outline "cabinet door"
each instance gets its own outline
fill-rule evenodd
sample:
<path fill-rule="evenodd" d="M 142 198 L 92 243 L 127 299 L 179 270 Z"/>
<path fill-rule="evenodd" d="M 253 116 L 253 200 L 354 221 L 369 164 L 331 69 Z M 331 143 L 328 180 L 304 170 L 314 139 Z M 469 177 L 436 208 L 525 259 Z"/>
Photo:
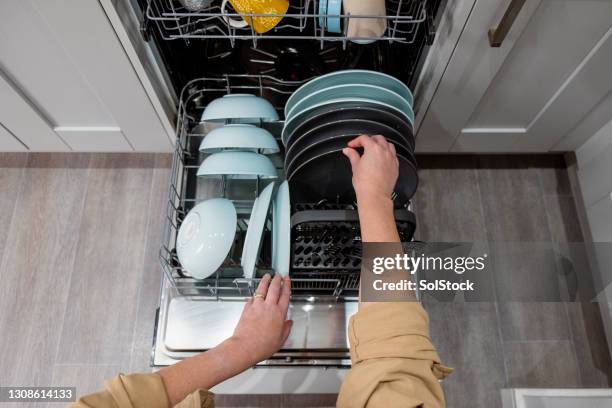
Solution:
<path fill-rule="evenodd" d="M 604 147 L 603 143 L 598 143 L 599 152 L 589 161 L 584 160 L 585 153 L 583 152 L 592 142 L 588 143 L 579 150 L 578 159 L 578 175 L 583 198 L 586 207 L 588 208 L 605 198 L 612 199 L 612 144 L 609 140 L 611 135 L 607 133 L 608 145 Z"/>
<path fill-rule="evenodd" d="M 414 90 L 414 105 L 413 107 L 416 118 L 415 123 L 417 130 L 422 121 L 427 108 L 430 103 L 441 80 L 446 67 L 452 55 L 453 51 L 466 24 L 468 18 L 476 0 L 449 0 L 441 13 L 440 19 L 433 43 L 428 52 Z"/>
<path fill-rule="evenodd" d="M 0 151 L 6 151 L 4 152 L 15 151 L 27 151 L 26 147 L 17 139 L 13 135 L 7 128 L 0 123 Z"/>
<path fill-rule="evenodd" d="M 51 124 L 46 120 L 44 116 L 28 98 L 0 71 L 0 121 L 6 129 L 10 131 L 9 135 L 16 140 L 12 135 L 16 135 L 24 146 L 29 150 L 37 151 L 69 151 L 68 147 L 53 131 Z M 8 145 L 3 143 L 0 147 L 0 151 L 9 151 L 13 150 Z"/>
<path fill-rule="evenodd" d="M 418 135 L 417 146 L 418 151 L 495 152 L 548 152 L 588 113 L 599 103 L 612 88 L 612 77 L 608 74 L 612 66 L 612 2 L 605 0 L 554 0 L 526 1 L 501 46 L 497 49 L 489 45 L 487 31 L 498 24 L 511 0 L 478 0 L 473 10 Z"/>
<path fill-rule="evenodd" d="M 33 151 L 73 150 L 78 151 L 171 151 L 174 131 L 163 124 L 155 109 L 103 9 L 98 1 L 67 0 L 57 2 L 42 0 L 24 0 L 20 1 L 0 1 L 0 67 L 13 86 L 15 93 L 19 93 L 38 117 L 36 129 L 24 112 L 21 123 L 13 123 L 15 107 L 0 111 L 0 120 Z M 0 108 L 5 102 L 4 87 L 0 80 Z"/>

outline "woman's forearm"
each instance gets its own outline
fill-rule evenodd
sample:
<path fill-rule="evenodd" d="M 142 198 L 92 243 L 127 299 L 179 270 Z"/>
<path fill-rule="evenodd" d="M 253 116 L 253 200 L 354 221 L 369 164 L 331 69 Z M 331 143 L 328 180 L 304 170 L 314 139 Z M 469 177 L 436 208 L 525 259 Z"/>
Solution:
<path fill-rule="evenodd" d="M 235 339 L 230 338 L 213 349 L 165 368 L 159 371 L 165 386 L 169 401 L 172 407 L 181 401 L 188 395 L 198 389 L 209 389 L 225 380 L 238 374 L 257 363 L 250 358 L 248 348 L 241 346 Z"/>
<path fill-rule="evenodd" d="M 360 197 L 358 194 L 358 208 L 362 241 L 365 242 L 400 242 L 400 240 L 394 217 L 393 201 L 388 197 L 382 196 L 381 197 L 369 196 Z"/>

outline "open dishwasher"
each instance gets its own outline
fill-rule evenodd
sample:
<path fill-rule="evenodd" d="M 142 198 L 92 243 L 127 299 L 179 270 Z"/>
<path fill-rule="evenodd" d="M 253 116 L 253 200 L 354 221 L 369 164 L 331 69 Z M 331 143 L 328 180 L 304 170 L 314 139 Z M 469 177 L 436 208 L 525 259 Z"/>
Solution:
<path fill-rule="evenodd" d="M 195 175 L 204 155 L 197 150 L 208 129 L 198 125 L 201 114 L 210 101 L 229 93 L 249 93 L 267 98 L 279 112 L 280 121 L 259 123 L 279 139 L 283 124 L 282 112 L 288 97 L 299 87 L 318 75 L 349 68 L 374 70 L 392 75 L 414 89 L 429 46 L 433 40 L 436 17 L 445 6 L 438 0 L 387 0 L 386 33 L 364 44 L 352 41 L 345 31 L 332 35 L 317 27 L 318 2 L 313 0 L 292 2 L 281 23 L 268 33 L 258 34 L 248 28 L 241 30 L 230 27 L 217 4 L 201 11 L 191 11 L 174 0 L 141 0 L 143 36 L 157 46 L 179 98 L 176 128 L 177 139 L 173 157 L 164 232 L 160 258 L 164 274 L 153 345 L 152 366 L 163 366 L 213 347 L 231 335 L 246 300 L 252 296 L 261 276 L 271 270 L 271 230 L 267 224 L 255 276 L 250 279 L 244 278 L 240 262 L 240 255 L 254 200 L 266 184 L 266 180 L 203 179 Z M 294 323 L 290 336 L 282 349 L 258 367 L 280 367 L 341 368 L 350 366 L 347 333 L 348 319 L 357 309 L 360 267 L 359 250 L 359 222 L 315 222 L 308 227 L 294 226 L 291 232 L 291 257 L 292 299 L 288 316 Z M 230 198 L 237 210 L 238 224 L 236 236 L 229 255 L 221 268 L 208 278 L 195 279 L 185 274 L 178 260 L 176 246 L 178 230 L 187 213 L 198 203 L 212 197 Z M 324 210 L 354 210 L 354 207 L 330 203 L 291 203 L 292 213 L 311 209 Z M 412 219 L 398 221 L 398 229 L 403 242 L 412 240 L 416 222 L 412 214 Z M 272 158 L 279 173 L 283 174 L 283 148 Z M 325 263 L 325 246 L 334 248 L 333 259 Z M 340 14 L 345 28 L 352 17 Z"/>

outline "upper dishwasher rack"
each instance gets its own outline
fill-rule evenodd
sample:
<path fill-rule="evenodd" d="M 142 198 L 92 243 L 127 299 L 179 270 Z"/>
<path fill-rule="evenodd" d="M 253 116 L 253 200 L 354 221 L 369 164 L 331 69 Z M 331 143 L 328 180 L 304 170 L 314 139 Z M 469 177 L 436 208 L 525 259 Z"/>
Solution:
<path fill-rule="evenodd" d="M 348 14 L 330 15 L 341 19 L 343 29 L 342 33 L 329 33 L 317 25 L 317 18 L 329 16 L 318 14 L 318 0 L 300 0 L 292 1 L 287 14 L 263 14 L 251 13 L 247 14 L 223 13 L 218 3 L 202 11 L 189 11 L 175 0 L 147 0 L 143 23 L 143 32 L 147 34 L 149 26 L 153 23 L 164 40 L 172 40 L 183 39 L 188 42 L 192 39 L 228 39 L 233 46 L 236 40 L 252 40 L 256 47 L 258 39 L 274 38 L 296 40 L 341 41 L 345 43 L 350 40 L 369 41 L 385 41 L 411 44 L 415 42 L 418 36 L 419 27 L 424 24 L 426 33 L 433 33 L 433 22 L 428 13 L 428 0 L 386 0 L 387 16 L 352 15 Z M 382 37 L 347 37 L 347 29 L 349 21 L 358 18 L 373 18 L 386 20 L 387 29 Z M 264 34 L 257 34 L 252 27 L 236 28 L 229 25 L 223 16 L 236 17 L 282 17 L 281 21 L 275 28 Z"/>

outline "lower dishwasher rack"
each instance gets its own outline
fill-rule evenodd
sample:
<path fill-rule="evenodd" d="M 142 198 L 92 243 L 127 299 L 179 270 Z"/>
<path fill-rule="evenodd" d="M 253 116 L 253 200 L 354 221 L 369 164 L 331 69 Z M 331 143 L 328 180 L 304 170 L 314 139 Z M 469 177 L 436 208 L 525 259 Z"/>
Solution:
<path fill-rule="evenodd" d="M 228 93 L 249 93 L 261 95 L 271 101 L 281 117 L 286 98 L 305 81 L 282 81 L 265 75 L 226 75 L 197 79 L 189 82 L 181 92 L 176 130 L 178 137 L 173 157 L 163 239 L 159 255 L 163 272 L 160 305 L 157 313 L 151 361 L 152 366 L 166 366 L 214 347 L 232 334 L 246 300 L 251 297 L 262 275 L 270 271 L 270 233 L 268 228 L 264 240 L 254 279 L 245 279 L 238 259 L 254 200 L 265 185 L 264 180 L 202 179 L 195 175 L 203 157 L 197 148 L 208 130 L 198 121 L 208 102 Z M 294 268 L 289 272 L 292 279 L 292 297 L 288 315 L 294 322 L 290 336 L 282 348 L 269 359 L 259 363 L 256 367 L 301 367 L 343 368 L 351 366 L 347 333 L 350 316 L 356 313 L 361 269 L 353 264 L 331 270 L 318 269 L 311 264 L 308 268 Z M 199 202 L 214 197 L 225 197 L 231 199 L 237 209 L 238 223 L 236 238 L 226 262 L 209 278 L 199 280 L 189 277 L 182 269 L 176 254 L 175 245 L 179 227 L 190 209 Z M 258 124 L 278 137 L 283 125 L 282 121 Z M 283 172 L 282 145 L 279 141 L 281 152 L 272 158 L 282 178 Z M 301 204 L 294 210 L 303 210 L 305 205 Z"/>
<path fill-rule="evenodd" d="M 242 242 L 254 200 L 264 186 L 261 180 L 247 182 L 228 179 L 201 179 L 196 174 L 202 157 L 197 148 L 208 129 L 195 128 L 207 103 L 228 93 L 248 93 L 257 94 L 270 100 L 281 115 L 286 99 L 303 81 L 282 81 L 264 75 L 225 75 L 192 80 L 184 87 L 180 97 L 176 132 L 178 137 L 172 162 L 170 183 L 162 245 L 159 253 L 163 274 L 159 309 L 157 313 L 151 360 L 151 366 L 166 366 L 211 348 L 232 334 L 246 300 L 251 297 L 262 275 L 271 271 L 269 258 L 270 232 L 266 235 L 254 279 L 245 279 L 239 261 Z M 281 350 L 268 359 L 259 363 L 256 367 L 350 367 L 347 334 L 348 319 L 356 311 L 359 282 L 359 271 L 339 271 L 335 273 L 311 271 L 302 273 L 292 271 L 292 297 L 288 315 L 295 323 L 289 338 Z M 209 278 L 200 280 L 191 278 L 184 273 L 176 255 L 175 245 L 180 224 L 190 209 L 199 202 L 212 197 L 226 197 L 232 200 L 238 212 L 238 223 L 236 239 L 224 265 Z M 260 124 L 276 135 L 280 134 L 282 121 Z M 281 175 L 283 174 L 282 152 L 272 159 Z"/>
<path fill-rule="evenodd" d="M 259 280 L 266 272 L 270 272 L 270 230 L 266 228 L 262 252 L 258 262 L 255 277 L 251 279 L 244 278 L 239 260 L 243 241 L 254 200 L 265 185 L 265 180 L 234 180 L 223 177 L 211 179 L 196 177 L 197 170 L 204 155 L 197 150 L 206 132 L 214 127 L 198 126 L 201 113 L 209 101 L 228 93 L 250 93 L 257 94 L 271 101 L 282 116 L 285 99 L 305 81 L 283 81 L 263 75 L 227 75 L 220 77 L 201 78 L 189 82 L 181 93 L 176 130 L 178 137 L 172 162 L 170 184 L 162 243 L 159 256 L 166 279 L 179 295 L 218 300 L 231 300 L 244 299 L 252 296 Z M 201 201 L 216 197 L 224 197 L 233 201 L 238 214 L 238 224 L 236 237 L 228 258 L 222 267 L 207 279 L 194 279 L 185 274 L 176 255 L 175 244 L 180 224 L 191 208 Z M 347 269 L 319 270 L 310 268 L 306 270 L 291 270 L 293 298 L 306 300 L 321 299 L 353 301 L 357 299 L 359 283 L 359 269 L 351 268 Z M 259 124 L 278 137 L 282 128 L 282 121 Z M 271 157 L 280 175 L 283 175 L 283 151 Z"/>

